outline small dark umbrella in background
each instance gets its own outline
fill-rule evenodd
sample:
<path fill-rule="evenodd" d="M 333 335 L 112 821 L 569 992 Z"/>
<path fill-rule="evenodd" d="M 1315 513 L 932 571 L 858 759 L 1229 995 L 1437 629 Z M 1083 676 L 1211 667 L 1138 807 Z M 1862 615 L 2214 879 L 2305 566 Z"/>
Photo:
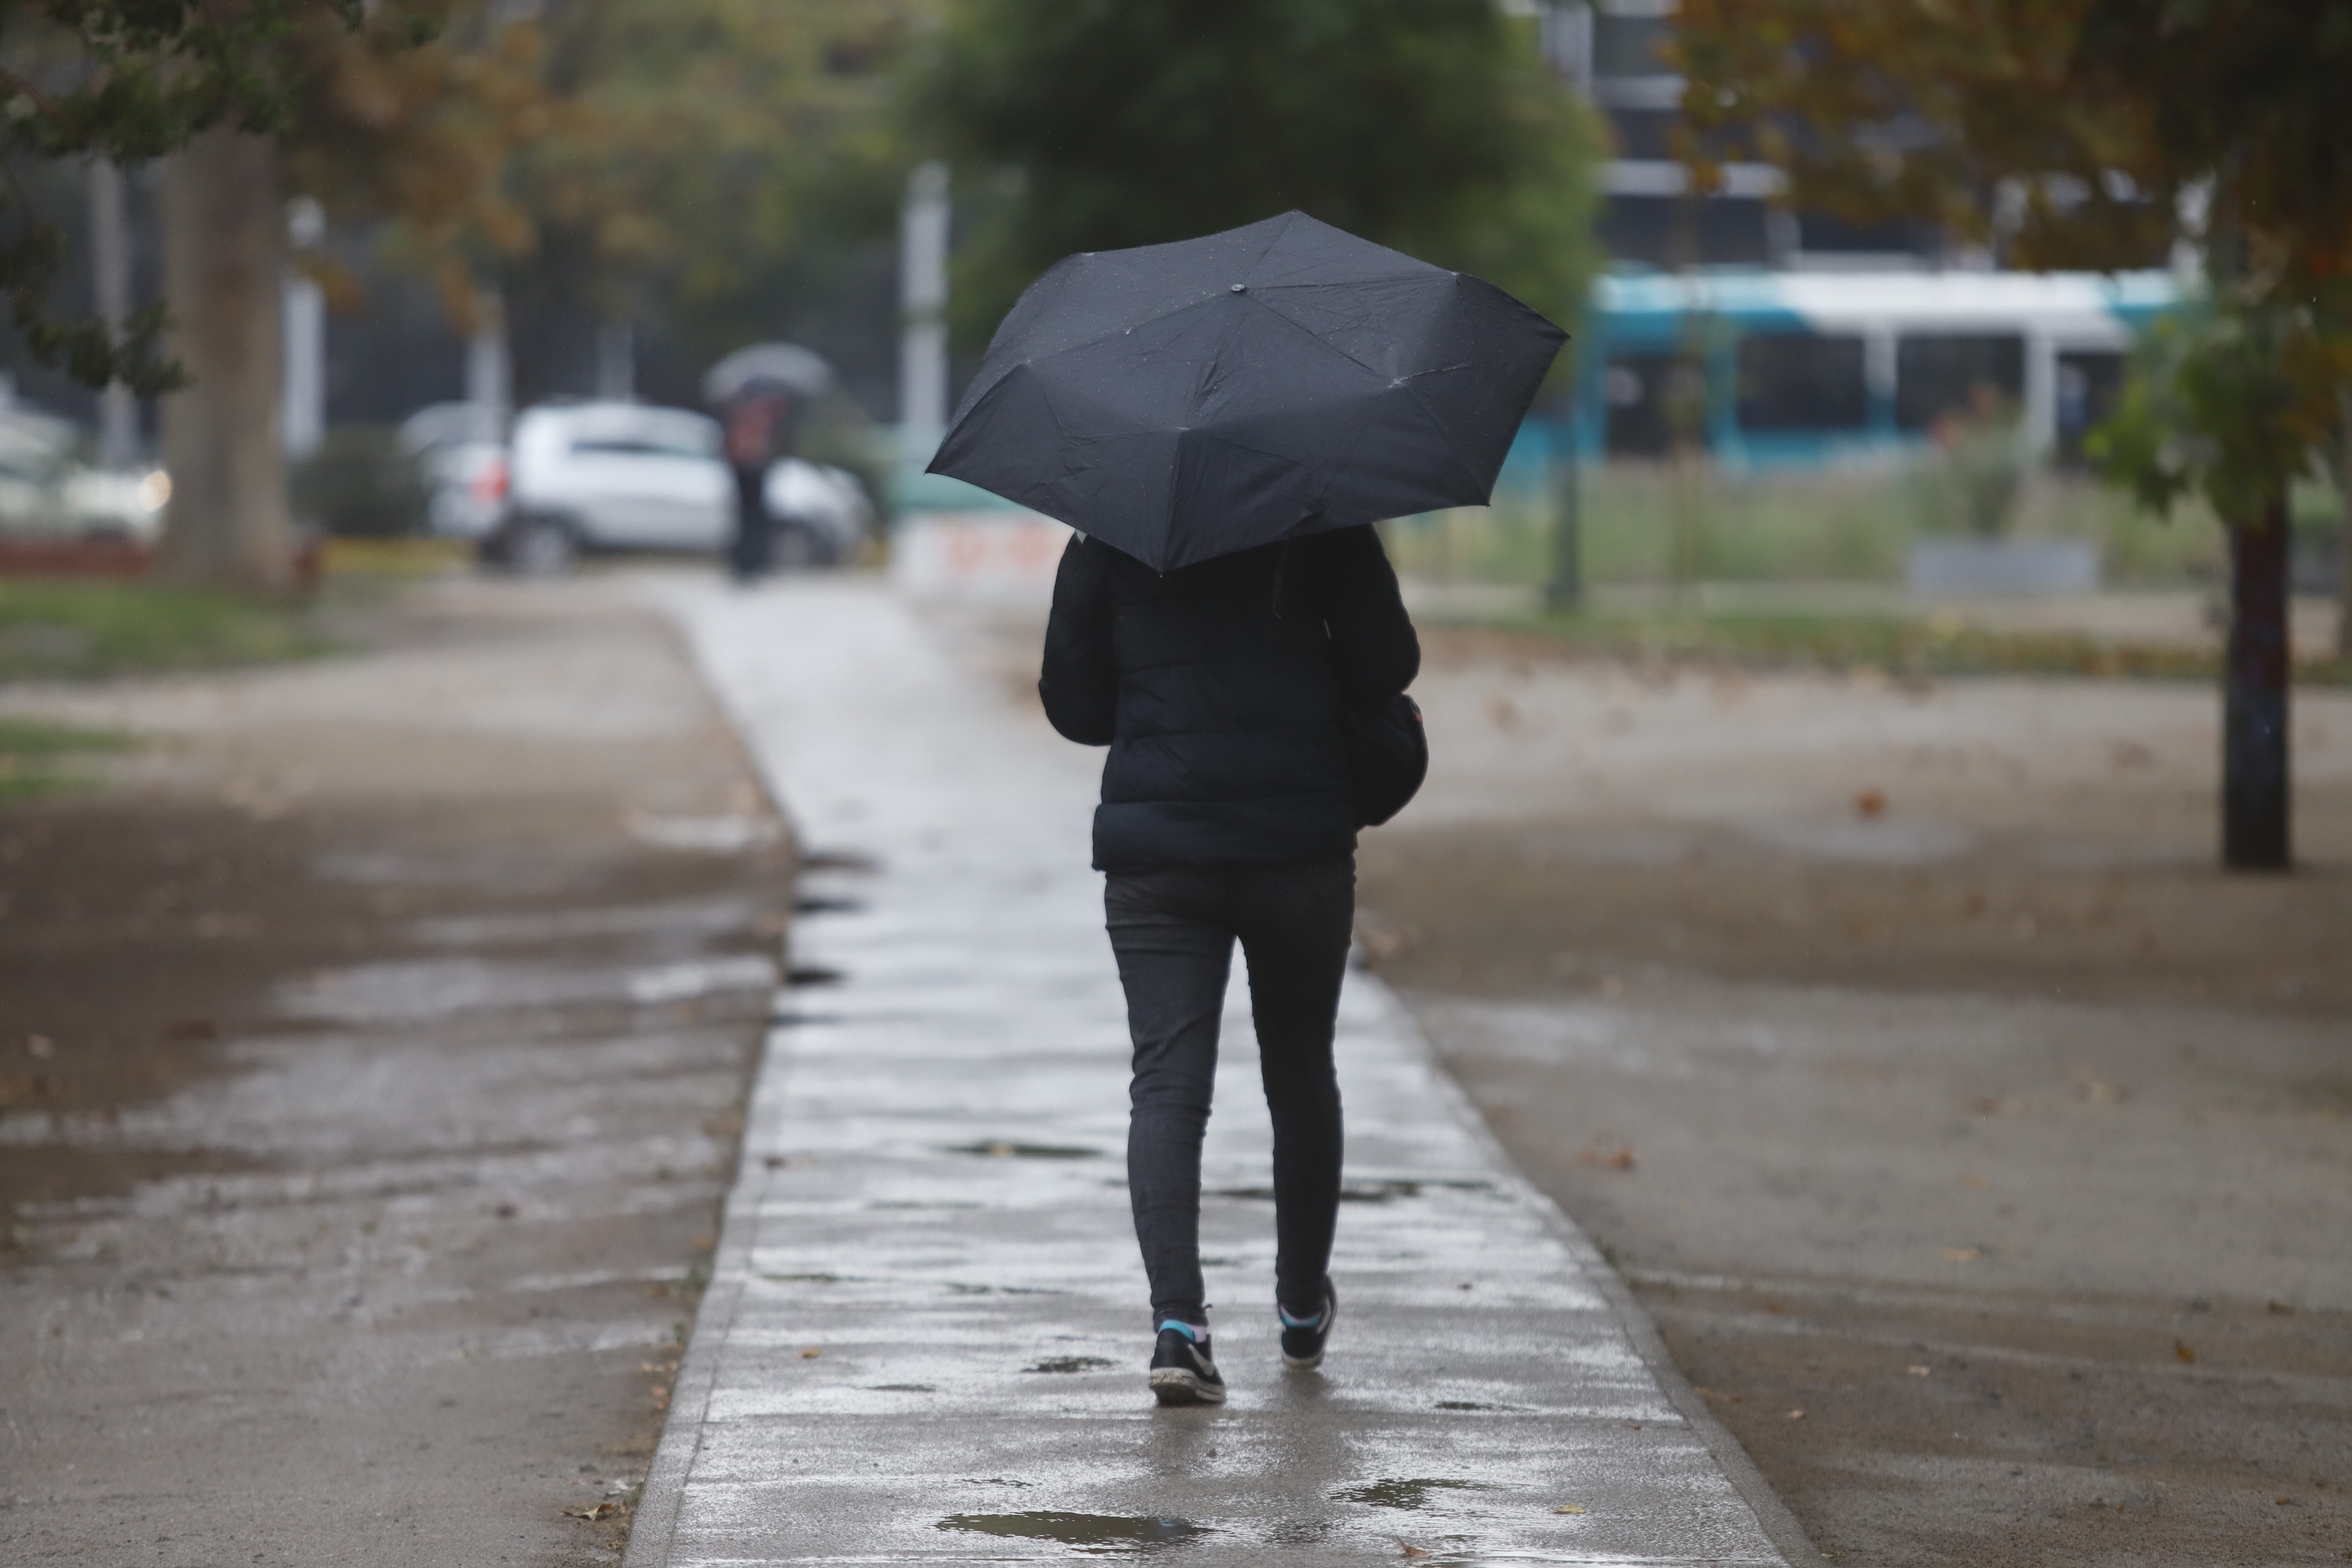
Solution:
<path fill-rule="evenodd" d="M 729 571 L 739 581 L 748 582 L 766 574 L 772 563 L 777 520 L 770 512 L 766 499 L 766 477 L 777 459 L 793 455 L 798 422 L 811 402 L 827 391 L 834 381 L 831 366 L 814 352 L 792 343 L 760 343 L 732 352 L 708 371 L 702 386 L 706 399 L 720 410 L 726 455 L 737 489 L 737 527 L 729 550 Z"/>
<path fill-rule="evenodd" d="M 1006 316 L 930 467 L 1066 522 L 1162 571 L 1288 538 L 1443 507 L 1486 504 L 1517 429 L 1567 334 L 1506 292 L 1294 213 L 1185 242 L 1070 256 L 1033 284 Z"/>

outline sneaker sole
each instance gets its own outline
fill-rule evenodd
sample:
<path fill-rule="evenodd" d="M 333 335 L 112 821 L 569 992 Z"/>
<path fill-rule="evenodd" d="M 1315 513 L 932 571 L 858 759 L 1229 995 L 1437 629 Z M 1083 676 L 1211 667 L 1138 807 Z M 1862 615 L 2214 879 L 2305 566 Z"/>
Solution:
<path fill-rule="evenodd" d="M 1326 1297 L 1323 1330 L 1324 1343 L 1309 1357 L 1294 1357 L 1285 1352 L 1282 1358 L 1286 1370 L 1300 1372 L 1318 1370 L 1324 1360 L 1330 1332 L 1336 1326 L 1337 1307 L 1336 1295 Z"/>
<path fill-rule="evenodd" d="M 1179 1368 L 1160 1368 L 1150 1372 L 1149 1379 L 1151 1391 L 1161 1406 L 1223 1404 L 1227 1394 L 1223 1387 L 1203 1382 L 1197 1374 Z"/>

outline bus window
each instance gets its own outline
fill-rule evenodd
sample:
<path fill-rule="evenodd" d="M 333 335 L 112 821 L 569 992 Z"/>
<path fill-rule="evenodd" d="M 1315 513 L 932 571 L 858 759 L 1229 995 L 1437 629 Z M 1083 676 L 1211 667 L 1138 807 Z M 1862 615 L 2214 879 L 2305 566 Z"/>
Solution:
<path fill-rule="evenodd" d="M 1904 431 L 1925 432 L 1945 416 L 1969 409 L 1978 386 L 1989 387 L 2012 406 L 2022 400 L 2024 346 L 2021 335 L 1971 334 L 1905 336 L 1896 344 L 1896 424 Z"/>
<path fill-rule="evenodd" d="M 1691 424 L 1689 437 L 1695 444 L 1704 441 L 1704 384 L 1696 369 L 1675 353 L 1616 353 L 1608 356 L 1604 384 L 1607 413 L 1606 450 L 1612 457 L 1661 458 L 1669 454 L 1675 446 L 1675 424 L 1678 417 Z"/>
<path fill-rule="evenodd" d="M 1748 334 L 1738 344 L 1738 422 L 1749 433 L 1859 432 L 1868 425 L 1864 340 L 1858 336 L 1830 336 L 1790 332 Z"/>
<path fill-rule="evenodd" d="M 2113 415 L 2119 401 L 2124 380 L 2125 358 L 2121 353 L 2092 351 L 2059 354 L 2057 362 L 2055 417 L 2058 461 L 2064 467 L 2080 468 L 2088 465 L 2083 443 L 2087 433 Z"/>

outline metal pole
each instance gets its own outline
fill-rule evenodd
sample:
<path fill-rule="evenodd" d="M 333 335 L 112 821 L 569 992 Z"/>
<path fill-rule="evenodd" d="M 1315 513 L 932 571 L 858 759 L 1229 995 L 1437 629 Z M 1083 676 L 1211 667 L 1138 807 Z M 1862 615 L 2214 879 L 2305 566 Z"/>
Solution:
<path fill-rule="evenodd" d="M 502 421 L 510 409 L 510 366 L 502 296 L 495 287 L 478 288 L 474 300 L 474 326 L 467 346 L 465 400 L 491 408 Z"/>
<path fill-rule="evenodd" d="M 93 160 L 89 175 L 94 297 L 110 337 L 118 342 L 130 310 L 131 286 L 126 192 L 121 172 L 110 161 L 102 157 Z M 108 470 L 125 471 L 136 465 L 140 442 L 138 406 L 130 388 L 117 380 L 100 393 L 100 462 Z"/>
<path fill-rule="evenodd" d="M 326 423 L 325 305 L 321 286 L 299 269 L 301 253 L 315 248 L 324 239 L 325 219 L 319 203 L 304 196 L 288 204 L 288 234 L 290 255 L 284 283 L 282 436 L 286 454 L 296 460 L 314 453 L 322 440 Z"/>
<path fill-rule="evenodd" d="M 902 324 L 900 363 L 900 423 L 911 445 L 935 440 L 947 424 L 949 379 L 945 312 L 948 290 L 947 258 L 950 235 L 949 169 L 936 159 L 919 165 L 910 174 L 901 224 L 900 296 Z"/>
<path fill-rule="evenodd" d="M 1580 434 L 1572 399 L 1555 424 L 1551 467 L 1553 510 L 1549 578 L 1546 587 L 1546 608 L 1554 613 L 1570 613 L 1583 607 L 1584 585 L 1581 558 L 1581 503 Z"/>
<path fill-rule="evenodd" d="M 612 321 L 600 324 L 597 342 L 597 394 L 600 398 L 624 402 L 635 399 L 635 350 L 633 323 L 626 321 Z"/>

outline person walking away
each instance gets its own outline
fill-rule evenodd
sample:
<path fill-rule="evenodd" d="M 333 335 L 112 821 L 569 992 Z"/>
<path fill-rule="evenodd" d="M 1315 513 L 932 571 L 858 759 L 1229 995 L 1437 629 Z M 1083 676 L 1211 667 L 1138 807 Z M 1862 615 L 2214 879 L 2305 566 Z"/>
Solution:
<path fill-rule="evenodd" d="M 724 449 L 736 487 L 736 523 L 728 555 L 730 574 L 739 583 L 749 583 L 767 574 L 772 565 L 776 523 L 765 499 L 767 476 L 774 462 L 790 454 L 796 407 L 791 392 L 773 383 L 755 382 L 746 385 L 728 401 L 723 412 Z"/>
<path fill-rule="evenodd" d="M 1343 1123 L 1331 1047 L 1353 919 L 1355 833 L 1363 820 L 1350 773 L 1349 723 L 1402 694 L 1419 670 L 1419 645 L 1376 531 L 1358 525 L 1159 572 L 1083 533 L 1068 544 L 1057 572 L 1039 689 L 1049 721 L 1069 741 L 1109 747 L 1093 831 L 1094 866 L 1106 873 L 1106 921 L 1127 1000 L 1133 1050 L 1128 1180 L 1156 1335 L 1148 1384 L 1161 1405 L 1223 1402 L 1226 1390 L 1213 1358 L 1199 1249 L 1200 1166 L 1231 956 L 1237 941 L 1244 955 L 1273 1135 L 1277 1252 L 1275 1289 L 1284 1365 L 1301 1372 L 1319 1366 L 1338 1310 L 1328 1270 L 1340 1186 Z"/>

